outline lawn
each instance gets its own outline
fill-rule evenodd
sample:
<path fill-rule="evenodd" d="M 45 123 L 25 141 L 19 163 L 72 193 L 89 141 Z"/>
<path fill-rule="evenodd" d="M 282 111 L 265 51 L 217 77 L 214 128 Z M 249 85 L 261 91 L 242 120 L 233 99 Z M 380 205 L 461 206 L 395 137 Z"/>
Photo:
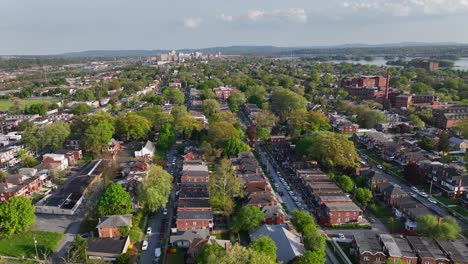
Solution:
<path fill-rule="evenodd" d="M 143 233 L 145 222 L 145 216 L 143 212 L 139 211 L 133 215 L 132 222 L 132 229 L 131 229 L 129 234 L 130 236 L 130 240 L 133 242 L 139 242 L 140 240 L 140 236 L 143 240 L 144 239 L 144 233 Z"/>
<path fill-rule="evenodd" d="M 58 98 L 50 98 L 44 97 L 46 98 L 35 98 L 21 99 L 22 104 L 26 107 L 28 107 L 33 104 L 40 104 L 45 102 L 56 103 L 60 101 L 60 99 Z M 13 104 L 13 100 L 0 100 L 0 111 L 8 111 L 11 107 Z"/>
<path fill-rule="evenodd" d="M 37 250 L 40 257 L 42 258 L 45 252 L 48 256 L 53 253 L 62 239 L 64 235 L 60 233 L 53 232 L 37 231 L 29 231 L 22 234 L 12 236 L 8 238 L 2 238 L 0 241 L 0 255 L 4 255 L 8 256 L 34 258 L 36 254 L 35 250 L 34 241 L 34 237 L 37 242 Z"/>
<path fill-rule="evenodd" d="M 453 205 L 458 205 L 459 203 L 459 201 L 458 200 L 454 200 L 443 196 L 434 196 L 435 199 L 439 201 L 443 204 L 448 205 L 446 206 Z"/>

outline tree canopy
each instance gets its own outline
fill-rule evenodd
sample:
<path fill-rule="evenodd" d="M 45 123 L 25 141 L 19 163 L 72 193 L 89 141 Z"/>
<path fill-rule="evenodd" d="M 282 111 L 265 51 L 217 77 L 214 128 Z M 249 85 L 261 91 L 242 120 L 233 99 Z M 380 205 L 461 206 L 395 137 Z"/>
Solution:
<path fill-rule="evenodd" d="M 276 250 L 277 252 L 277 247 L 275 243 L 270 237 L 264 236 L 260 236 L 260 237 L 249 245 L 249 247 L 251 250 L 259 252 L 271 258 L 272 261 L 276 261 L 277 255 Z"/>
<path fill-rule="evenodd" d="M 125 191 L 121 184 L 117 183 L 112 183 L 105 189 L 103 193 L 100 197 L 97 204 L 97 209 L 100 216 L 111 215 L 122 215 L 131 213 L 133 204 L 129 193 Z"/>
<path fill-rule="evenodd" d="M 382 112 L 373 110 L 368 110 L 358 114 L 357 119 L 358 124 L 363 128 L 373 128 L 378 124 L 384 123 L 387 121 L 385 116 Z"/>
<path fill-rule="evenodd" d="M 277 112 L 280 116 L 285 117 L 290 111 L 295 110 L 305 109 L 307 104 L 306 99 L 302 96 L 290 90 L 283 88 L 278 87 L 273 90 L 271 97 L 272 109 Z"/>
<path fill-rule="evenodd" d="M 148 133 L 151 128 L 151 124 L 149 120 L 144 117 L 132 112 L 121 115 L 117 118 L 116 123 L 116 132 L 118 136 L 122 139 L 129 140 L 139 140 L 144 138 L 148 136 Z"/>
<path fill-rule="evenodd" d="M 141 185 L 139 189 L 139 201 L 143 204 L 144 208 L 151 212 L 154 212 L 161 208 L 165 207 L 167 203 L 172 190 L 172 184 L 173 176 L 161 167 L 156 165 L 151 165 L 147 174 L 143 180 Z"/>
<path fill-rule="evenodd" d="M 169 101 L 173 104 L 183 104 L 184 102 L 184 94 L 176 88 L 165 88 L 163 91 L 163 95 L 164 99 Z"/>
<path fill-rule="evenodd" d="M 230 162 L 226 159 L 222 159 L 216 168 L 213 174 L 209 178 L 208 184 L 208 188 L 210 195 L 210 203 L 214 210 L 221 211 L 226 215 L 230 215 L 233 211 L 234 207 L 234 196 L 243 196 L 243 185 L 239 178 L 235 176 L 234 172 L 232 170 Z"/>
<path fill-rule="evenodd" d="M 349 193 L 354 190 L 355 185 L 353 180 L 348 176 L 344 175 L 337 177 L 337 182 L 340 187 L 344 192 Z"/>
<path fill-rule="evenodd" d="M 208 117 L 208 118 L 212 116 L 214 114 L 220 112 L 220 105 L 216 99 L 204 99 L 202 103 L 202 107 L 204 115 Z"/>
<path fill-rule="evenodd" d="M 368 190 L 370 189 L 359 187 L 361 188 L 357 188 L 356 193 L 356 197 L 357 201 L 363 205 L 365 207 L 367 206 L 368 202 L 370 202 L 373 196 L 371 190 Z"/>
<path fill-rule="evenodd" d="M 28 230 L 35 222 L 35 218 L 34 207 L 30 199 L 24 196 L 17 196 L 11 198 L 0 204 L 0 232 L 8 236 Z"/>
<path fill-rule="evenodd" d="M 296 145 L 296 150 L 300 154 L 316 160 L 322 165 L 332 167 L 355 168 L 359 166 L 359 156 L 357 153 L 353 142 L 348 140 L 346 136 L 330 132 L 313 132 L 311 135 L 300 139 Z"/>
<path fill-rule="evenodd" d="M 239 211 L 234 217 L 231 223 L 231 228 L 234 232 L 245 231 L 251 231 L 260 226 L 264 219 L 264 214 L 258 207 L 250 206 L 243 206 Z"/>
<path fill-rule="evenodd" d="M 304 109 L 300 109 L 298 110 L 294 110 L 289 113 L 288 123 L 292 132 L 292 135 L 297 136 L 303 135 L 305 133 L 310 132 L 308 133 L 323 130 L 330 130 L 331 126 L 328 120 L 324 114 L 320 112 L 316 111 L 309 112 Z"/>
<path fill-rule="evenodd" d="M 429 237 L 440 239 L 450 239 L 452 240 L 457 239 L 461 229 L 457 222 L 453 217 L 447 216 L 443 217 L 440 222 L 437 216 L 431 215 L 424 215 L 426 216 L 421 216 L 417 218 L 417 225 L 416 230 L 418 234 Z"/>

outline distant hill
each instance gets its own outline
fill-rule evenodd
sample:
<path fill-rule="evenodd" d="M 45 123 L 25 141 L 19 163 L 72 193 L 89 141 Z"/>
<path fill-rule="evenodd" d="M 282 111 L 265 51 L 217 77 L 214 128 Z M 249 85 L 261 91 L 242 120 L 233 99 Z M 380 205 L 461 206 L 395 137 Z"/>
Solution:
<path fill-rule="evenodd" d="M 215 47 L 195 49 L 182 49 L 176 50 L 177 52 L 188 53 L 198 51 L 202 52 L 206 54 L 211 54 L 219 52 L 230 55 L 270 55 L 292 53 L 304 50 L 318 50 L 325 49 L 329 50 L 352 49 L 379 48 L 401 48 L 424 47 L 460 46 L 465 46 L 468 44 L 463 44 L 451 42 L 428 43 L 424 42 L 404 42 L 400 43 L 372 44 L 365 44 L 359 43 L 338 45 L 334 46 L 285 47 L 265 46 L 237 46 Z M 153 56 L 170 51 L 168 50 L 88 50 L 90 51 L 74 52 L 59 54 L 56 56 L 73 57 L 136 57 L 140 56 L 144 57 Z"/>

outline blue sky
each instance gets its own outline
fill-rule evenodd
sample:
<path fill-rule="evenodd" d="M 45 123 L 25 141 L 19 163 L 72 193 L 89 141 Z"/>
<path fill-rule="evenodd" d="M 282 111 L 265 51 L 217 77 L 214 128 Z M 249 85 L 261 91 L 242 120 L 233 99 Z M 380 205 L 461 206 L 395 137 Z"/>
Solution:
<path fill-rule="evenodd" d="M 391 43 L 408 41 L 429 42 L 453 42 L 468 43 L 468 0 L 269 0 L 93 0 L 0 0 L 0 54 L 55 54 L 64 52 L 103 49 L 109 50 L 130 49 L 171 49 L 237 45 L 313 46 L 320 45 L 332 45 L 352 43 Z"/>

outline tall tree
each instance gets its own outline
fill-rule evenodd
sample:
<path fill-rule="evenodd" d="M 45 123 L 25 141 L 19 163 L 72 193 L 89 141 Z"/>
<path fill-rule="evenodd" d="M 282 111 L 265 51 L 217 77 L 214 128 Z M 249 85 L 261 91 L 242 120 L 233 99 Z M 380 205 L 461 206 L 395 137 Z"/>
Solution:
<path fill-rule="evenodd" d="M 67 252 L 68 258 L 66 262 L 71 263 L 86 263 L 88 262 L 87 251 L 87 247 L 88 245 L 87 240 L 78 235 L 77 235 L 72 242 L 69 247 Z"/>
<path fill-rule="evenodd" d="M 139 201 L 143 204 L 144 208 L 151 212 L 154 212 L 161 208 L 165 207 L 167 203 L 172 190 L 172 184 L 173 176 L 161 167 L 156 165 L 151 165 L 147 174 L 144 178 L 142 183 L 139 189 Z"/>
<path fill-rule="evenodd" d="M 363 112 L 357 116 L 357 121 L 360 126 L 364 128 L 374 128 L 378 124 L 384 123 L 387 121 L 385 115 L 381 112 L 373 110 L 368 110 Z"/>
<path fill-rule="evenodd" d="M 122 139 L 129 140 L 139 140 L 144 138 L 148 136 L 148 132 L 149 132 L 151 128 L 151 124 L 149 120 L 133 112 L 132 112 L 121 115 L 117 118 L 116 123 L 116 132 L 118 136 Z"/>
<path fill-rule="evenodd" d="M 338 184 L 344 192 L 349 193 L 353 190 L 355 186 L 354 182 L 349 176 L 343 175 L 341 177 L 340 175 L 337 179 Z"/>
<path fill-rule="evenodd" d="M 449 152 L 450 149 L 449 138 L 448 132 L 442 132 L 439 137 L 438 148 L 441 151 L 446 153 Z"/>
<path fill-rule="evenodd" d="M 106 188 L 103 193 L 100 197 L 97 204 L 97 209 L 100 216 L 111 215 L 116 215 L 127 214 L 131 213 L 133 203 L 129 193 L 125 191 L 121 184 L 117 183 L 113 183 Z"/>
<path fill-rule="evenodd" d="M 234 217 L 231 223 L 231 228 L 234 232 L 245 231 L 251 231 L 260 226 L 264 219 L 264 214 L 258 207 L 250 206 L 243 206 L 239 211 Z"/>
<path fill-rule="evenodd" d="M 421 235 L 439 239 L 450 239 L 452 240 L 457 239 L 461 229 L 456 220 L 452 217 L 446 216 L 440 219 L 436 216 L 432 215 L 424 215 L 426 216 L 421 216 L 417 218 L 417 227 L 416 229 L 417 233 Z"/>
<path fill-rule="evenodd" d="M 216 99 L 204 99 L 202 103 L 202 107 L 204 115 L 206 115 L 207 117 L 211 117 L 214 114 L 220 112 L 220 105 Z"/>
<path fill-rule="evenodd" d="M 216 168 L 215 172 L 209 177 L 208 185 L 208 189 L 210 194 L 210 203 L 214 210 L 222 211 L 225 215 L 229 215 L 233 212 L 234 206 L 234 202 L 233 200 L 234 196 L 243 196 L 243 185 L 239 178 L 236 177 L 232 169 L 230 162 L 226 159 L 222 159 L 219 164 Z"/>
<path fill-rule="evenodd" d="M 198 132 L 202 130 L 202 124 L 192 116 L 187 114 L 188 115 L 182 116 L 184 117 L 179 118 L 175 125 L 176 131 L 181 134 L 186 138 L 189 138 L 193 135 L 191 134 L 195 131 L 199 131 Z"/>
<path fill-rule="evenodd" d="M 270 237 L 265 236 L 261 236 L 256 240 L 252 243 L 251 243 L 249 247 L 251 250 L 263 253 L 267 256 L 273 261 L 276 261 L 277 257 L 277 247 L 275 243 Z"/>
<path fill-rule="evenodd" d="M 307 132 L 311 132 L 323 130 L 330 130 L 331 126 L 328 120 L 324 114 L 320 112 L 316 111 L 309 112 L 304 109 L 294 110 L 290 112 L 288 120 L 289 125 L 293 135 L 298 136 L 302 135 Z"/>
<path fill-rule="evenodd" d="M 236 92 L 232 94 L 231 95 L 228 99 L 228 104 L 232 112 L 238 112 L 240 108 L 240 106 L 244 104 L 246 102 L 246 98 L 244 93 L 240 92 Z"/>
<path fill-rule="evenodd" d="M 169 101 L 174 104 L 183 104 L 184 102 L 184 94 L 176 88 L 165 88 L 163 91 L 163 95 L 164 99 Z"/>
<path fill-rule="evenodd" d="M 271 95 L 272 109 L 276 112 L 282 117 L 286 117 L 289 112 L 293 110 L 305 109 L 307 104 L 306 99 L 302 96 L 291 91 L 287 89 L 281 88 L 275 88 Z"/>
<path fill-rule="evenodd" d="M 223 153 L 227 156 L 234 156 L 241 152 L 247 151 L 249 148 L 247 144 L 243 142 L 240 138 L 236 137 L 231 137 L 231 138 L 227 140 L 223 148 Z"/>
<path fill-rule="evenodd" d="M 35 222 L 35 218 L 34 207 L 30 199 L 24 196 L 17 196 L 9 199 L 1 204 L 0 205 L 0 232 L 8 236 L 28 230 Z"/>
<path fill-rule="evenodd" d="M 100 154 L 102 151 L 108 144 L 112 138 L 114 127 L 109 123 L 104 121 L 96 125 L 92 125 L 87 128 L 84 133 L 82 139 L 83 148 L 88 151 L 96 155 Z"/>
<path fill-rule="evenodd" d="M 214 243 L 215 244 L 206 244 L 198 254 L 196 254 L 195 260 L 197 264 L 213 264 L 218 263 L 219 260 L 226 254 L 226 250 L 218 244 Z"/>
<path fill-rule="evenodd" d="M 356 197 L 357 201 L 363 205 L 365 208 L 367 205 L 371 200 L 373 196 L 371 190 L 370 190 L 366 188 L 360 188 L 362 187 L 356 189 Z"/>

